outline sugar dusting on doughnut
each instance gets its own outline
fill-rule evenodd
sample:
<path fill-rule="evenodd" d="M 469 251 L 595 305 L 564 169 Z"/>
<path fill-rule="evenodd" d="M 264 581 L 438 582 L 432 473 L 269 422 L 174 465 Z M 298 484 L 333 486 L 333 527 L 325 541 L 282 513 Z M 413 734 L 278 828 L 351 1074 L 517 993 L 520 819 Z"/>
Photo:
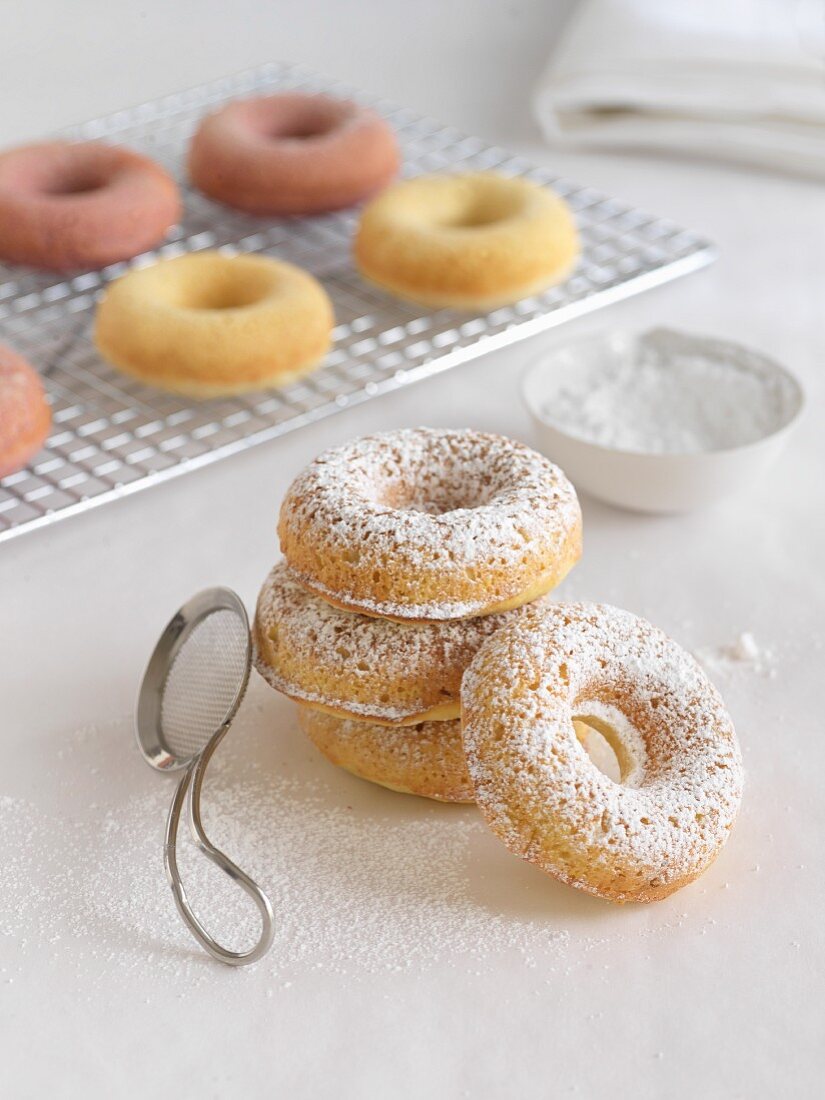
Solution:
<path fill-rule="evenodd" d="M 361 778 L 402 793 L 412 794 L 447 802 L 473 802 L 473 793 L 464 758 L 459 721 L 425 722 L 414 726 L 390 727 L 348 719 L 342 720 L 299 705 L 299 719 L 302 729 L 329 761 Z"/>
<path fill-rule="evenodd" d="M 371 435 L 320 455 L 293 483 L 282 506 L 279 530 L 282 550 L 303 584 L 332 601 L 366 613 L 408 619 L 463 618 L 496 610 L 507 601 L 529 602 L 558 583 L 581 555 L 581 514 L 575 491 L 560 469 L 539 453 L 505 437 L 468 430 L 418 428 Z"/>
<path fill-rule="evenodd" d="M 277 564 L 270 573 L 260 592 L 253 629 L 256 668 L 272 687 L 296 699 L 359 717 L 393 723 L 420 722 L 433 707 L 450 708 L 450 712 L 439 717 L 458 718 L 460 678 L 482 643 L 504 625 L 526 612 L 526 608 L 479 618 L 428 623 L 395 623 L 341 610 L 304 589 L 284 562 Z"/>
<path fill-rule="evenodd" d="M 739 745 L 723 702 L 694 659 L 654 626 L 626 612 L 606 605 L 560 604 L 542 609 L 503 629 L 482 647 L 464 677 L 462 695 L 465 749 L 478 804 L 487 821 L 508 848 L 569 884 L 613 900 L 657 900 L 695 879 L 717 855 L 733 825 L 741 798 L 743 777 Z M 572 717 L 594 717 L 621 735 L 617 751 L 625 753 L 625 783 L 614 783 L 595 768 L 574 736 Z"/>

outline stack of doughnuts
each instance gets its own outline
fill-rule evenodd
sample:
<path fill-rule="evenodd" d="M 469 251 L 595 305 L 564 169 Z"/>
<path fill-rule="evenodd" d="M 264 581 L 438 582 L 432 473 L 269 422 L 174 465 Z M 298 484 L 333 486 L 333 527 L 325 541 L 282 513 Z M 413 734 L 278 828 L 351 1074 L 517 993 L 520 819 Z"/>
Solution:
<path fill-rule="evenodd" d="M 459 731 L 461 677 L 482 644 L 504 625 L 516 622 L 566 575 L 581 553 L 581 515 L 575 492 L 563 473 L 542 455 L 503 437 L 472 431 L 414 429 L 369 436 L 319 456 L 292 483 L 281 508 L 279 532 L 284 561 L 273 568 L 260 592 L 254 627 L 257 669 L 272 686 L 298 702 L 302 729 L 329 759 L 355 774 L 396 790 L 459 803 L 474 800 Z"/>
<path fill-rule="evenodd" d="M 372 435 L 321 455 L 294 480 L 281 507 L 279 531 L 284 560 L 273 568 L 260 591 L 254 625 L 255 665 L 268 684 L 298 702 L 301 728 L 328 759 L 356 775 L 389 788 L 448 802 L 475 802 L 490 828 L 509 850 L 569 885 L 613 901 L 653 901 L 666 897 L 701 874 L 718 854 L 735 820 L 742 792 L 741 756 L 731 721 L 718 694 L 693 659 L 647 621 L 608 605 L 555 602 L 547 595 L 581 556 L 581 514 L 573 487 L 553 463 L 518 442 L 480 432 L 420 429 Z M 612 749 L 615 777 L 597 764 L 591 738 Z"/>

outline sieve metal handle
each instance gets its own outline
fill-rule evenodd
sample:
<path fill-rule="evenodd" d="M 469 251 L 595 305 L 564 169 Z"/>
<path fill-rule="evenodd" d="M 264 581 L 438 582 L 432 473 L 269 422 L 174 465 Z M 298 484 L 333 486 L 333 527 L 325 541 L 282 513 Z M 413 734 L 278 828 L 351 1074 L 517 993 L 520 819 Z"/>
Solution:
<path fill-rule="evenodd" d="M 200 755 L 188 766 L 175 791 L 167 820 L 164 847 L 164 864 L 168 880 L 179 912 L 195 938 L 212 957 L 228 965 L 241 966 L 256 962 L 267 953 L 274 937 L 274 915 L 271 902 L 262 889 L 228 857 L 211 843 L 204 830 L 200 812 L 200 800 L 203 781 L 208 763 L 229 727 L 226 722 L 210 739 Z M 256 945 L 248 951 L 236 952 L 223 947 L 210 935 L 189 904 L 177 864 L 177 837 L 180 820 L 190 783 L 191 787 L 189 820 L 193 836 L 201 851 L 243 889 L 255 902 L 260 913 L 262 925 L 261 934 Z"/>

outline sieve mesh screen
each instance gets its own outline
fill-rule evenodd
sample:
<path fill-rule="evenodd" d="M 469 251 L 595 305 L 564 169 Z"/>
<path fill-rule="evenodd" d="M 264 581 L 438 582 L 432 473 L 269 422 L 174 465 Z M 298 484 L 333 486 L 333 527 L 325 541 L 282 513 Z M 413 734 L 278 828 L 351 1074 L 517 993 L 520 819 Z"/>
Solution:
<path fill-rule="evenodd" d="M 221 609 L 211 613 L 195 626 L 180 648 L 163 682 L 161 704 L 161 726 L 162 736 L 168 751 L 181 760 L 190 758 L 199 753 L 212 735 L 235 710 L 246 673 L 248 634 L 244 621 L 233 610 Z"/>

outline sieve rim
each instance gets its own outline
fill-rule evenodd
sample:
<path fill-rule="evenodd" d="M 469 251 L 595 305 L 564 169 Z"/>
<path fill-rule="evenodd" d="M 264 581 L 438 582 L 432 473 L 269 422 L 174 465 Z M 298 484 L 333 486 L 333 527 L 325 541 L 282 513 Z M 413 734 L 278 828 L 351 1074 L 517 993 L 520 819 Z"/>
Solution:
<path fill-rule="evenodd" d="M 212 587 L 199 592 L 184 603 L 169 621 L 161 634 L 149 659 L 139 687 L 135 712 L 135 735 L 142 756 L 153 769 L 169 772 L 179 771 L 188 766 L 199 753 L 194 753 L 184 759 L 170 751 L 163 736 L 161 720 L 163 689 L 168 674 L 179 651 L 197 627 L 213 614 L 220 611 L 228 611 L 237 615 L 244 625 L 246 638 L 245 669 L 224 719 L 224 724 L 232 720 L 244 696 L 248 684 L 251 665 L 251 639 L 247 611 L 241 599 L 233 590 L 223 587 Z"/>

